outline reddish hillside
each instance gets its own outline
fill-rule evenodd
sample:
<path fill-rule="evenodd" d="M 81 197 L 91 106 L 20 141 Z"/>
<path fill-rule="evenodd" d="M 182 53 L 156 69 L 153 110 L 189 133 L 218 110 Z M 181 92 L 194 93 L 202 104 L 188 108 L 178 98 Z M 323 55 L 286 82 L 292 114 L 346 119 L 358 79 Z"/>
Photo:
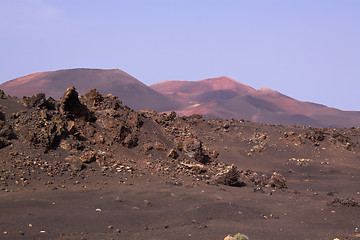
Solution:
<path fill-rule="evenodd" d="M 159 112 L 166 112 L 175 111 L 180 115 L 202 114 L 205 118 L 242 119 L 264 123 L 290 125 L 296 124 L 300 125 L 324 127 L 344 127 L 359 126 L 360 120 L 360 112 L 343 111 L 318 104 L 299 101 L 276 91 L 266 88 L 257 90 L 227 77 L 222 77 L 207 79 L 200 81 L 167 81 L 158 83 L 149 87 L 130 75 L 120 70 L 80 69 L 72 69 L 47 72 L 35 73 L 0 84 L 0 89 L 4 90 L 7 94 L 19 97 L 32 95 L 41 92 L 56 99 L 60 98 L 62 94 L 69 86 L 74 85 L 81 95 L 95 87 L 102 95 L 111 93 L 119 97 L 122 102 L 135 110 L 144 109 L 152 109 Z"/>
<path fill-rule="evenodd" d="M 360 122 L 360 112 L 355 112 L 343 111 L 318 104 L 299 101 L 276 91 L 266 88 L 257 90 L 226 77 L 220 77 L 198 81 L 168 81 L 155 84 L 151 86 L 156 91 L 183 102 L 186 106 L 175 110 L 177 113 L 182 115 L 201 114 L 208 118 L 213 118 L 230 119 L 228 118 L 243 119 L 265 123 L 290 125 L 294 124 L 327 127 L 343 127 L 358 126 Z"/>
<path fill-rule="evenodd" d="M 154 84 L 149 87 L 163 94 L 170 96 L 179 100 L 184 103 L 200 102 L 204 102 L 216 100 L 224 100 L 254 92 L 255 89 L 240 83 L 230 78 L 226 77 L 220 77 L 216 78 L 212 78 L 199 81 L 167 81 Z"/>
<path fill-rule="evenodd" d="M 105 94 L 111 93 L 119 97 L 123 103 L 136 110 L 143 109 L 153 109 L 157 111 L 164 111 L 169 109 L 178 107 L 177 101 L 171 99 L 153 90 L 132 76 L 118 69 L 109 70 L 93 69 L 71 69 L 67 70 L 63 70 L 47 72 L 35 73 L 0 84 L 0 88 L 10 95 L 19 97 L 32 95 L 41 92 L 58 100 L 69 86 L 74 85 L 80 94 L 82 94 L 95 87 L 100 93 Z"/>

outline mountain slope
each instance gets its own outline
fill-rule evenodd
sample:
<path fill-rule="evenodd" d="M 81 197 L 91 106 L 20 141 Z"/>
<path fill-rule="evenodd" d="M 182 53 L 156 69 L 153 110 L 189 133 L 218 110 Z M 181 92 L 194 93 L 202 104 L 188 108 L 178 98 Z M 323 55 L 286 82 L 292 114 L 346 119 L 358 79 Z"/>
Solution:
<path fill-rule="evenodd" d="M 119 97 L 123 103 L 136 110 L 143 109 L 153 109 L 159 112 L 178 107 L 177 101 L 169 98 L 153 90 L 132 76 L 118 69 L 109 70 L 93 69 L 70 69 L 64 70 L 36 73 L 22 77 L 0 84 L 0 88 L 10 95 L 19 97 L 32 95 L 41 92 L 58 100 L 69 86 L 74 85 L 79 93 L 82 94 L 95 87 L 101 94 L 113 94 Z"/>
<path fill-rule="evenodd" d="M 0 84 L 0 89 L 4 90 L 7 94 L 19 97 L 32 95 L 41 92 L 56 99 L 60 98 L 62 94 L 69 86 L 74 85 L 79 93 L 83 94 L 89 90 L 95 88 L 102 94 L 113 94 L 119 97 L 123 103 L 136 110 L 145 109 L 152 109 L 158 112 L 166 112 L 175 111 L 180 115 L 202 114 L 205 118 L 236 119 L 243 119 L 262 123 L 291 125 L 295 124 L 304 126 L 331 127 L 346 127 L 359 126 L 360 120 L 360 112 L 343 111 L 318 104 L 299 101 L 269 88 L 255 89 L 227 77 L 212 78 L 199 81 L 167 81 L 147 86 L 132 76 L 120 70 L 82 69 L 70 69 L 49 72 L 35 73 Z"/>
<path fill-rule="evenodd" d="M 174 99 L 180 99 L 186 106 L 175 110 L 181 115 L 201 114 L 208 118 L 214 118 L 229 119 L 229 118 L 250 120 L 255 122 L 290 125 L 294 124 L 303 125 L 308 125 L 322 127 L 345 127 L 358 126 L 360 122 L 360 112 L 343 111 L 318 104 L 299 101 L 276 91 L 266 88 L 257 90 L 226 77 L 215 78 L 192 82 L 188 81 L 168 81 L 155 84 L 151 86 L 153 89 Z"/>
<path fill-rule="evenodd" d="M 254 92 L 255 89 L 240 83 L 230 78 L 226 77 L 220 77 L 214 78 L 207 79 L 200 81 L 167 81 L 154 84 L 149 87 L 163 94 L 170 96 L 179 100 L 184 103 L 189 102 L 204 102 L 212 100 L 225 100 L 230 99 L 234 97 L 243 95 Z"/>

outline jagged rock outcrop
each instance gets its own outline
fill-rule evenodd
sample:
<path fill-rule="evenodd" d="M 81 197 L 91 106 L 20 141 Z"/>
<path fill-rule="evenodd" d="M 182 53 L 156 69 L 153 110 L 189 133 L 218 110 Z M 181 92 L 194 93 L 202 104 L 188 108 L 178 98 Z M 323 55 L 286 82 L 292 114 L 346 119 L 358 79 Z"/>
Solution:
<path fill-rule="evenodd" d="M 4 91 L 0 89 L 0 99 L 6 98 L 6 95 Z"/>
<path fill-rule="evenodd" d="M 10 138 L 11 139 L 15 137 L 12 127 L 12 126 L 6 123 L 5 114 L 2 112 L 0 112 L 0 148 L 6 147 L 7 146 L 11 144 Z"/>
<path fill-rule="evenodd" d="M 117 97 L 111 94 L 106 95 L 104 96 L 99 93 L 96 89 L 92 89 L 88 91 L 90 92 L 85 93 L 83 97 L 84 102 L 88 107 L 96 110 L 100 110 L 111 109 L 115 110 L 119 109 L 122 105 L 121 101 L 117 99 Z"/>
<path fill-rule="evenodd" d="M 43 109 L 43 108 L 51 110 L 55 110 L 56 106 L 56 102 L 54 99 L 50 97 L 47 100 L 44 93 L 38 93 L 40 94 L 36 94 L 29 97 L 23 97 L 21 100 L 23 103 L 25 107 L 32 108 L 38 108 Z"/>
<path fill-rule="evenodd" d="M 82 118 L 86 120 L 87 121 L 94 121 L 95 119 L 93 115 L 86 106 L 81 103 L 79 99 L 78 94 L 74 86 L 70 86 L 65 92 L 63 96 L 60 100 L 60 105 L 59 109 L 60 113 L 64 115 L 68 118 L 73 120 L 75 119 Z"/>
<path fill-rule="evenodd" d="M 68 122 L 66 121 L 60 116 L 44 110 L 38 110 L 30 114 L 22 115 L 17 119 L 15 124 L 15 128 L 18 135 L 20 139 L 34 147 L 43 149 L 46 152 L 59 144 L 61 139 L 66 137 L 68 134 Z"/>
<path fill-rule="evenodd" d="M 85 93 L 81 99 L 85 105 L 93 111 L 97 119 L 96 123 L 101 126 L 110 138 L 110 141 L 114 141 L 120 143 L 124 146 L 129 148 L 133 148 L 138 145 L 138 141 L 137 130 L 142 126 L 142 121 L 139 116 L 139 114 L 133 111 L 129 107 L 123 106 L 121 101 L 111 94 L 104 96 L 99 93 L 96 89 L 91 89 L 89 92 Z"/>

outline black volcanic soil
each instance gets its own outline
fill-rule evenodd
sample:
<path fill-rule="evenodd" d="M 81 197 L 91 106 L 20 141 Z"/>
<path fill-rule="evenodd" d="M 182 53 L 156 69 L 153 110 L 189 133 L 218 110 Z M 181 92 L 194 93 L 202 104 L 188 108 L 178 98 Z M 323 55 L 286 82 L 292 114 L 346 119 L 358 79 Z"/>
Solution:
<path fill-rule="evenodd" d="M 360 232 L 360 150 L 360 129 L 310 128 L 295 126 L 279 126 L 232 120 L 205 120 L 200 116 L 180 117 L 175 114 L 159 114 L 150 110 L 136 112 L 125 106 L 112 95 L 101 96 L 95 89 L 79 97 L 74 88 L 69 88 L 59 102 L 40 94 L 20 99 L 0 93 L 0 239 L 224 239 L 228 234 L 233 235 L 240 232 L 253 239 L 360 239 Z"/>

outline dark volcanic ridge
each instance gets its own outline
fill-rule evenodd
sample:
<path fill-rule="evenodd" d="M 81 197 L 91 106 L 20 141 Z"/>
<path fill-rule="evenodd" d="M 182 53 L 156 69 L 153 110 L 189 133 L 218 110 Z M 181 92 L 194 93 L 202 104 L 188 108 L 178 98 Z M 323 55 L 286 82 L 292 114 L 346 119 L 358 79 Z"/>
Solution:
<path fill-rule="evenodd" d="M 69 87 L 58 101 L 41 94 L 20 98 L 12 97 L 0 91 L 0 234 L 7 239 L 187 239 L 223 239 L 226 235 L 241 232 L 254 239 L 358 239 L 360 212 L 359 201 L 360 161 L 360 128 L 317 128 L 263 124 L 242 120 L 204 119 L 201 115 L 179 116 L 175 113 L 158 113 L 152 110 L 135 111 L 125 105 L 112 94 L 104 95 L 93 89 L 80 96 L 74 87 Z"/>
<path fill-rule="evenodd" d="M 199 114 L 208 119 L 233 119 L 238 120 L 242 119 L 255 122 L 289 126 L 295 124 L 303 126 L 324 127 L 358 127 L 360 122 L 360 112 L 352 111 L 343 111 L 318 104 L 300 101 L 268 88 L 255 89 L 227 77 L 212 78 L 199 81 L 167 81 L 147 86 L 132 76 L 118 69 L 107 70 L 79 68 L 31 74 L 0 84 L 0 88 L 10 95 L 19 97 L 28 96 L 41 92 L 57 100 L 61 98 L 64 91 L 71 85 L 75 85 L 79 94 L 84 94 L 92 88 L 96 89 L 102 94 L 113 94 L 121 97 L 123 103 L 135 110 L 150 109 L 160 112 L 170 113 L 174 111 L 180 116 L 190 116 L 194 114 Z"/>

